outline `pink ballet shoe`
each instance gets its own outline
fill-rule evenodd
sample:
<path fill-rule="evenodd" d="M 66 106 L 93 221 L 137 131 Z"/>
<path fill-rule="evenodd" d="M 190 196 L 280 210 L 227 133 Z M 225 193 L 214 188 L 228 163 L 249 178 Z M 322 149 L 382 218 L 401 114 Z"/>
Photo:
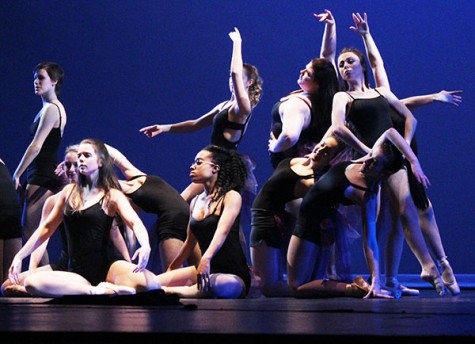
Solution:
<path fill-rule="evenodd" d="M 90 293 L 90 294 L 95 295 L 109 295 L 113 294 L 118 295 L 132 295 L 136 293 L 136 289 L 126 286 L 117 285 L 107 282 L 101 282 L 96 286 L 91 288 Z"/>
<path fill-rule="evenodd" d="M 445 294 L 445 288 L 444 283 L 440 275 L 437 270 L 437 276 L 435 276 L 424 270 L 423 270 L 420 276 L 422 280 L 426 281 L 433 285 L 437 292 L 439 296 L 444 296 Z"/>
<path fill-rule="evenodd" d="M 453 296 L 459 295 L 460 293 L 460 288 L 457 282 L 454 274 L 449 262 L 448 263 L 447 256 L 443 256 L 438 262 L 440 264 L 441 270 L 441 274 L 442 280 L 445 286 L 450 292 Z"/>

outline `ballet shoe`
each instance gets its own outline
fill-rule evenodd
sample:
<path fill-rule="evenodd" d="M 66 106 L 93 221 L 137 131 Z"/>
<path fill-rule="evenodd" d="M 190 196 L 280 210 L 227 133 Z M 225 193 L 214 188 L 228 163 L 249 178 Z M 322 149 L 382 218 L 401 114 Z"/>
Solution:
<path fill-rule="evenodd" d="M 356 276 L 353 281 L 352 283 L 347 285 L 345 294 L 348 296 L 359 298 L 363 298 L 370 292 L 371 288 L 371 287 L 365 280 L 362 276 Z"/>
<path fill-rule="evenodd" d="M 436 291 L 440 297 L 445 295 L 445 287 L 441 277 L 437 272 L 437 276 L 435 276 L 424 270 L 423 270 L 420 276 L 421 279 L 431 284 L 436 290 Z"/>
<path fill-rule="evenodd" d="M 419 296 L 420 293 L 418 289 L 415 289 L 409 288 L 399 283 L 398 279 L 393 277 L 394 278 L 390 278 L 386 279 L 386 284 L 384 288 L 384 289 L 396 291 L 396 290 L 400 291 L 402 297 L 403 296 Z"/>
<path fill-rule="evenodd" d="M 445 287 L 453 296 L 459 295 L 460 293 L 460 288 L 457 282 L 454 274 L 449 262 L 448 263 L 447 256 L 443 256 L 438 262 L 441 268 L 441 277 Z"/>
<path fill-rule="evenodd" d="M 113 284 L 108 282 L 102 282 L 97 285 L 98 286 L 92 287 L 92 288 L 90 292 L 91 295 L 131 295 L 136 294 L 136 290 L 134 288 L 126 286 L 118 285 Z"/>

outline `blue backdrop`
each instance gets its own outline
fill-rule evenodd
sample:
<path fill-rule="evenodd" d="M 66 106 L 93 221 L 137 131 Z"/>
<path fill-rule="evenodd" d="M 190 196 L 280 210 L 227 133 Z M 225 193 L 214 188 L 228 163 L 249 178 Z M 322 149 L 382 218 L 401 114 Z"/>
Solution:
<path fill-rule="evenodd" d="M 310 59 L 318 55 L 324 26 L 313 18 L 312 13 L 330 9 L 337 20 L 338 50 L 349 45 L 364 50 L 361 38 L 350 30 L 352 12 L 368 12 L 370 28 L 383 56 L 394 93 L 401 98 L 438 91 L 464 89 L 463 102 L 460 107 L 437 103 L 415 111 L 418 122 L 417 133 L 421 163 L 432 183 L 429 194 L 434 205 L 445 248 L 456 273 L 475 273 L 473 244 L 475 240 L 473 207 L 470 196 L 474 189 L 473 131 L 475 118 L 469 109 L 475 108 L 473 74 L 475 56 L 473 47 L 475 7 L 473 0 L 365 1 L 276 0 L 272 1 L 240 0 L 232 1 L 190 0 L 178 1 L 146 0 L 2 0 L 0 4 L 0 68 L 2 77 L 0 99 L 1 121 L 0 154 L 12 173 L 30 141 L 27 131 L 42 102 L 33 92 L 32 68 L 40 61 L 51 60 L 61 63 L 66 73 L 61 98 L 69 117 L 59 158 L 67 145 L 88 137 L 96 137 L 120 149 L 142 170 L 161 176 L 180 191 L 189 183 L 188 172 L 190 163 L 199 149 L 208 143 L 209 129 L 186 135 L 163 135 L 150 140 L 138 131 L 143 126 L 156 123 L 170 123 L 198 117 L 229 96 L 228 84 L 230 57 L 233 44 L 227 34 L 237 26 L 242 34 L 244 60 L 257 66 L 264 80 L 264 97 L 256 109 L 240 150 L 257 160 L 256 178 L 261 185 L 272 172 L 267 153 L 271 106 L 281 97 L 295 89 L 299 72 Z M 419 273 L 421 268 L 406 245 L 400 273 Z M 353 245 L 355 270 L 366 273 L 360 241 Z M 145 223 L 152 220 L 144 215 Z"/>

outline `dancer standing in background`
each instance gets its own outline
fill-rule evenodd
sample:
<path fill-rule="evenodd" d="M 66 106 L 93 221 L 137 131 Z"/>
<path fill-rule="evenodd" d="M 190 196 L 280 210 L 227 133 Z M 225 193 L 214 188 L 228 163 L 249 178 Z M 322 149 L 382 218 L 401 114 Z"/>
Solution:
<path fill-rule="evenodd" d="M 59 191 L 60 184 L 54 172 L 57 164 L 58 151 L 67 121 L 65 108 L 58 98 L 60 94 L 64 73 L 60 65 L 53 62 L 44 62 L 37 65 L 34 69 L 34 92 L 42 98 L 42 108 L 35 117 L 31 129 L 32 141 L 25 152 L 13 175 L 13 181 L 17 190 L 22 187 L 20 179 L 26 171 L 27 180 L 22 219 L 23 233 L 23 238 L 26 243 L 40 222 L 42 209 L 45 201 L 50 196 Z M 48 264 L 49 260 L 47 252 L 42 259 L 42 264 Z"/>

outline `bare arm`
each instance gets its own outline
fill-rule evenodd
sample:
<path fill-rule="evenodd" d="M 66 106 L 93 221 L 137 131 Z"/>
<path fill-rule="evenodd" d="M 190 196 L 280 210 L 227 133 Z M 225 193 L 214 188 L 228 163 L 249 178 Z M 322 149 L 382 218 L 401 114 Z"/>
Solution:
<path fill-rule="evenodd" d="M 348 95 L 344 92 L 339 92 L 333 97 L 332 114 L 332 129 L 335 135 L 339 138 L 349 146 L 361 153 L 365 154 L 369 152 L 370 148 L 360 141 L 346 125 L 346 108 L 349 101 Z"/>
<path fill-rule="evenodd" d="M 142 221 L 131 205 L 127 197 L 119 190 L 113 189 L 110 191 L 111 195 L 111 202 L 113 202 L 118 213 L 125 225 L 132 229 L 141 247 L 136 251 L 131 259 L 134 260 L 138 258 L 137 266 L 134 270 L 134 272 L 141 272 L 146 268 L 151 251 L 147 229 L 145 227 Z"/>
<path fill-rule="evenodd" d="M 281 107 L 280 112 L 282 123 L 282 131 L 277 139 L 271 131 L 268 147 L 269 152 L 275 153 L 284 151 L 294 146 L 297 142 L 303 129 L 309 125 L 311 115 L 307 104 L 301 99 L 294 96 L 289 99 L 280 105 Z"/>
<path fill-rule="evenodd" d="M 409 145 L 403 137 L 398 133 L 396 129 L 391 128 L 386 130 L 375 143 L 374 147 L 381 144 L 387 139 L 402 153 L 409 162 L 411 166 L 411 170 L 413 171 L 414 175 L 419 182 L 426 188 L 431 184 L 428 178 L 424 173 L 417 157 Z"/>
<path fill-rule="evenodd" d="M 41 117 L 38 128 L 32 141 L 25 152 L 12 177 L 16 190 L 20 185 L 19 179 L 24 173 L 33 160 L 37 157 L 47 137 L 53 128 L 59 117 L 59 112 L 56 106 L 49 105 L 42 109 L 45 113 L 41 115 Z"/>
<path fill-rule="evenodd" d="M 251 111 L 251 103 L 249 97 L 248 91 L 243 82 L 243 70 L 242 47 L 242 39 L 239 31 L 235 26 L 234 31 L 229 33 L 229 36 L 233 42 L 233 49 L 231 61 L 230 71 L 234 92 L 234 96 L 236 100 L 236 104 L 232 112 L 240 117 L 247 117 Z"/>
<path fill-rule="evenodd" d="M 318 19 L 320 23 L 321 22 L 325 22 L 325 26 L 320 53 L 320 57 L 324 58 L 328 60 L 333 64 L 335 68 L 335 72 L 337 73 L 336 60 L 336 44 L 337 40 L 336 29 L 336 23 L 334 18 L 332 14 L 329 10 L 325 10 L 324 13 L 314 14 L 314 17 Z"/>
<path fill-rule="evenodd" d="M 209 284 L 210 266 L 212 259 L 221 248 L 229 233 L 234 222 L 241 211 L 242 199 L 239 193 L 235 191 L 230 191 L 225 195 L 224 202 L 224 206 L 217 227 L 216 231 L 207 250 L 203 253 L 197 271 L 198 275 L 204 275 L 204 281 L 201 285 L 199 281 L 197 286 L 205 289 L 201 291 L 206 290 Z"/>
<path fill-rule="evenodd" d="M 370 31 L 367 19 L 367 15 L 365 12 L 363 17 L 358 13 L 352 13 L 352 17 L 354 21 L 354 26 L 350 26 L 350 29 L 357 33 L 362 37 L 369 62 L 371 66 L 374 78 L 376 83 L 376 87 L 380 87 L 382 86 L 390 89 L 390 85 L 389 81 L 384 65 L 383 59 L 371 34 Z"/>
<path fill-rule="evenodd" d="M 449 91 L 441 90 L 440 92 L 431 94 L 415 96 L 402 99 L 401 101 L 411 110 L 413 110 L 420 107 L 431 103 L 435 101 L 451 104 L 458 106 L 462 101 L 462 95 L 461 97 L 462 90 Z"/>
<path fill-rule="evenodd" d="M 65 202 L 65 195 L 69 195 L 72 186 L 66 186 L 57 196 L 57 198 L 53 208 L 45 220 L 41 222 L 39 226 L 35 231 L 30 238 L 15 256 L 12 261 L 9 271 L 9 277 L 12 283 L 19 284 L 19 274 L 22 268 L 22 261 L 35 250 L 41 246 L 46 240 L 48 240 L 58 227 L 62 220 L 62 212 Z"/>
<path fill-rule="evenodd" d="M 220 103 L 207 113 L 198 118 L 193 120 L 189 120 L 177 123 L 171 124 L 164 124 L 162 125 L 156 124 L 144 127 L 138 130 L 148 137 L 151 138 L 160 134 L 169 132 L 172 133 L 188 133 L 196 131 L 211 125 L 214 117 L 218 112 L 223 103 Z"/>
<path fill-rule="evenodd" d="M 127 179 L 137 175 L 145 174 L 133 165 L 127 158 L 124 154 L 117 149 L 109 145 L 105 144 L 106 147 L 114 163 L 122 172 Z"/>

